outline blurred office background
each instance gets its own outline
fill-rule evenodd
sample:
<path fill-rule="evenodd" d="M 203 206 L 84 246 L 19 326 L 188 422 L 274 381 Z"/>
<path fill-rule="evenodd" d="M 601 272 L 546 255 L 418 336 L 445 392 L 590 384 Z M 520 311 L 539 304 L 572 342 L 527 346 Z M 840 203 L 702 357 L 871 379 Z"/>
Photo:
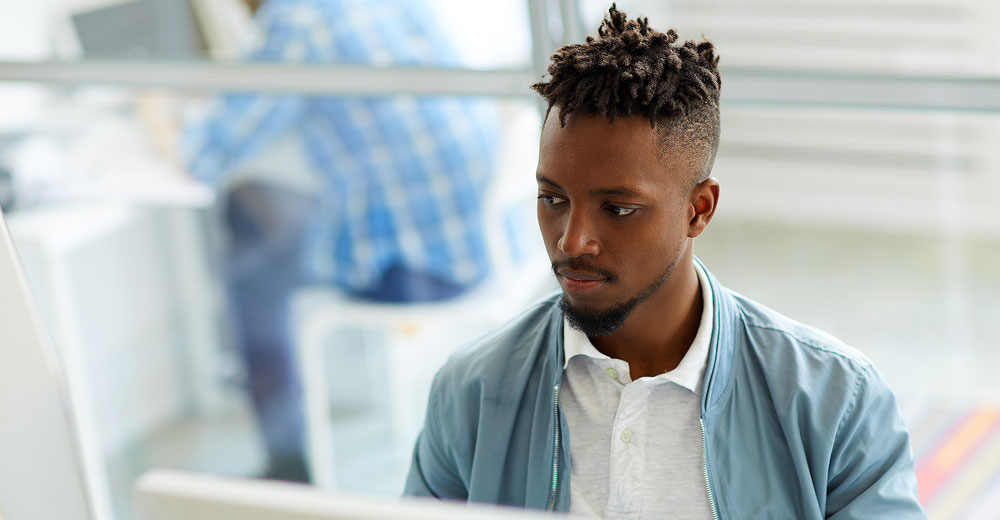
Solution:
<path fill-rule="evenodd" d="M 535 165 L 542 107 L 527 86 L 543 74 L 548 55 L 559 45 L 593 34 L 609 4 L 594 0 L 430 0 L 428 4 L 460 56 L 462 69 L 287 67 L 283 69 L 242 67 L 237 58 L 257 37 L 248 11 L 238 0 L 1 0 L 0 5 L 0 202 L 75 394 L 88 474 L 100 518 L 130 519 L 130 486 L 142 470 L 164 466 L 240 475 L 259 475 L 267 464 L 247 395 L 245 372 L 236 353 L 220 280 L 220 253 L 227 237 L 218 224 L 221 193 L 191 180 L 178 153 L 177 129 L 209 109 L 219 91 L 280 92 L 301 95 L 463 96 L 494 102 L 503 125 L 486 213 L 502 224 L 489 229 L 495 274 L 481 291 L 444 304 L 399 306 L 360 303 L 321 285 L 297 294 L 294 316 L 306 394 L 310 457 L 317 486 L 393 497 L 400 490 L 434 370 L 463 342 L 498 324 L 553 286 L 533 218 Z M 697 240 L 696 251 L 723 283 L 798 320 L 826 329 L 871 357 L 895 389 L 912 432 L 922 499 L 932 518 L 994 518 L 1000 505 L 1000 248 L 1000 4 L 987 0 L 634 0 L 617 3 L 630 15 L 647 15 L 656 29 L 676 28 L 683 39 L 707 36 L 718 44 L 723 71 L 723 137 L 715 171 L 723 186 L 720 209 L 709 231 Z M 295 178 L 295 147 L 278 145 L 248 162 L 246 169 Z M 531 237 L 516 248 L 512 236 Z"/>

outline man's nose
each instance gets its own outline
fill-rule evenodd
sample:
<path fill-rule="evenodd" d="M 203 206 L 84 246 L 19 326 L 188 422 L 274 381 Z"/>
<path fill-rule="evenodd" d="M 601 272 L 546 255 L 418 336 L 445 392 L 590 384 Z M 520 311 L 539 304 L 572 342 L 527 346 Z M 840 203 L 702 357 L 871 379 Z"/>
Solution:
<path fill-rule="evenodd" d="M 571 211 L 566 220 L 561 238 L 558 242 L 558 246 L 561 252 L 568 257 L 577 257 L 585 255 L 597 256 L 600 252 L 600 246 L 596 232 L 595 223 L 580 211 Z"/>

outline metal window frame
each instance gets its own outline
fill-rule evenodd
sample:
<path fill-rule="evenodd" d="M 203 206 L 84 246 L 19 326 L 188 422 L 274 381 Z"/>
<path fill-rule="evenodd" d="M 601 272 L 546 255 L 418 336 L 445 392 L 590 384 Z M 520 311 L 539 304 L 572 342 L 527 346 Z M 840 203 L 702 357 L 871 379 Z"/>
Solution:
<path fill-rule="evenodd" d="M 492 70 L 469 70 L 426 68 L 383 68 L 348 66 L 174 62 L 81 61 L 77 62 L 0 62 L 0 82 L 30 82 L 70 86 L 91 85 L 166 88 L 203 91 L 236 91 L 325 95 L 406 95 L 427 96 L 444 95 L 537 98 L 528 86 L 542 76 L 529 69 Z M 725 82 L 722 103 L 746 105 L 811 106 L 988 112 L 1000 112 L 1000 77 L 973 77 L 869 75 L 734 68 L 723 69 Z"/>
<path fill-rule="evenodd" d="M 198 62 L 85 60 L 77 62 L 0 62 L 0 81 L 36 82 L 71 86 L 93 84 L 135 87 L 157 87 L 204 91 L 291 93 L 318 95 L 434 95 L 523 96 L 530 94 L 527 85 L 533 80 L 530 70 L 475 70 L 405 67 L 381 68 L 362 66 Z"/>

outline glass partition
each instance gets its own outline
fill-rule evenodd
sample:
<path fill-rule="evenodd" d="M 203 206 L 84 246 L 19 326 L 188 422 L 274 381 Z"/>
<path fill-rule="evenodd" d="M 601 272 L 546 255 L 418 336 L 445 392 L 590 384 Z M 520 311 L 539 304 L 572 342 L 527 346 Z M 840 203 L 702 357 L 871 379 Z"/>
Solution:
<path fill-rule="evenodd" d="M 305 454 L 318 486 L 391 497 L 400 493 L 433 374 L 453 350 L 519 312 L 527 302 L 552 288 L 534 220 L 534 172 L 541 121 L 535 103 L 483 98 L 298 96 L 246 93 L 231 95 L 106 87 L 57 88 L 25 84 L 42 100 L 0 135 L 0 202 L 43 316 L 85 410 L 94 417 L 81 431 L 86 449 L 99 453 L 88 475 L 106 492 L 96 505 L 119 519 L 131 518 L 131 488 L 138 475 L 155 466 L 234 475 L 296 478 L 293 470 L 277 468 L 268 444 L 299 410 Z M 462 296 L 463 308 L 418 304 L 403 312 L 362 295 L 349 296 L 337 282 L 338 234 L 361 197 L 377 222 L 379 202 L 390 199 L 409 207 L 391 220 L 430 218 L 427 208 L 450 216 L 440 223 L 442 231 L 481 229 L 487 241 L 475 255 L 496 273 L 508 269 L 507 288 L 522 304 L 504 304 L 490 277 Z M 273 283 L 288 272 L 305 273 L 291 283 L 286 308 L 245 308 L 248 300 L 267 306 Z M 405 159 L 432 168 L 454 168 L 438 161 L 457 161 L 464 165 L 457 177 L 430 176 L 426 184 L 398 162 Z M 283 355 L 249 339 L 282 334 L 291 342 Z M 381 177 L 360 192 L 344 171 Z M 282 259 L 286 248 L 311 251 L 290 262 L 308 264 L 300 270 Z M 282 372 L 295 381 L 283 390 L 266 390 Z M 421 237 L 399 236 L 403 247 L 420 247 Z M 262 275 L 262 284 L 244 284 L 248 272 Z M 282 399 L 279 415 L 262 401 Z M 0 91 L 0 106 L 18 100 Z M 331 119 L 330 114 L 350 114 L 351 122 Z M 282 391 L 300 392 L 297 398 L 275 397 Z"/>
<path fill-rule="evenodd" d="M 994 318 L 1000 301 L 991 296 L 1000 280 L 994 264 L 1000 243 L 1000 214 L 993 203 L 1000 195 L 1000 170 L 994 145 L 1000 125 L 999 117 L 973 114 L 803 108 L 732 107 L 723 111 L 723 136 L 714 172 L 722 184 L 721 204 L 715 220 L 697 248 L 725 283 L 806 323 L 821 327 L 871 355 L 903 399 L 929 397 L 966 403 L 998 403 L 1000 391 L 980 362 L 992 356 L 997 331 Z M 928 388 L 928 377 L 943 383 Z"/>

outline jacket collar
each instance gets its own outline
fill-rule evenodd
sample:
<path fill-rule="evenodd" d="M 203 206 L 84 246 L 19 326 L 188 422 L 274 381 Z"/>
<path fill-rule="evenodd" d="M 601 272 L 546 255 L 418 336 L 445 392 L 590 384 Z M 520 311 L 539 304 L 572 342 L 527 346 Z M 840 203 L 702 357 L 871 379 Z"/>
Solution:
<path fill-rule="evenodd" d="M 703 417 L 727 395 L 732 385 L 730 385 L 739 312 L 731 295 L 699 259 L 694 259 L 704 270 L 711 286 L 713 302 L 713 327 L 703 385 L 701 412 Z"/>

